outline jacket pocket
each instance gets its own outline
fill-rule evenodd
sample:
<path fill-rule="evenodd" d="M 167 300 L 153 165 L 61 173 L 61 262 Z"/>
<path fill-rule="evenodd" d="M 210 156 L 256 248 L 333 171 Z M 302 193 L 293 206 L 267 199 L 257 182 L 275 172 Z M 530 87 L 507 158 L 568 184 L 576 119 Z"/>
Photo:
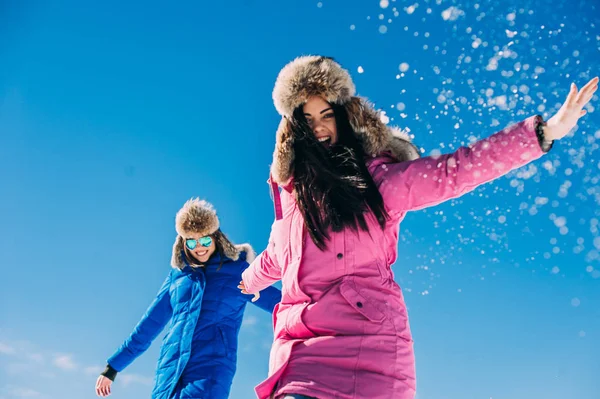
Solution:
<path fill-rule="evenodd" d="M 385 314 L 378 309 L 375 304 L 374 301 L 359 292 L 355 283 L 352 279 L 346 279 L 341 283 L 340 290 L 341 294 L 348 303 L 358 312 L 371 321 L 377 323 L 381 323 L 385 318 Z"/>
<path fill-rule="evenodd" d="M 230 349 L 226 335 L 222 328 L 219 326 L 218 328 L 217 326 L 219 336 L 221 341 L 221 347 L 223 348 L 222 353 L 223 356 L 229 357 Z"/>

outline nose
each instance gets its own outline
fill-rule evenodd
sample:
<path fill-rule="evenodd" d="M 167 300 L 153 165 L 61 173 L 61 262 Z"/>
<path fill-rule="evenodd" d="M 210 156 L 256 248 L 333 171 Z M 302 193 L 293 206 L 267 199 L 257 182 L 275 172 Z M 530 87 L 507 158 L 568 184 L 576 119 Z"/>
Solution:
<path fill-rule="evenodd" d="M 314 122 L 313 126 L 313 132 L 316 134 L 323 132 L 325 129 L 324 124 L 323 126 L 322 122 L 318 121 L 319 122 Z"/>

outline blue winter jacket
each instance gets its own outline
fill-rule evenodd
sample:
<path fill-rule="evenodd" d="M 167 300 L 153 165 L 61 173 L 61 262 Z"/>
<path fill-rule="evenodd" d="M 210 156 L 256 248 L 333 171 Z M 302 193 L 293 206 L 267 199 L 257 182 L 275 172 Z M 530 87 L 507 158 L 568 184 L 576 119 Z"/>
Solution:
<path fill-rule="evenodd" d="M 146 350 L 163 329 L 169 323 L 168 331 L 163 340 L 158 362 L 152 399 L 208 398 L 213 399 L 228 398 L 236 368 L 238 337 L 246 305 L 254 296 L 242 294 L 237 286 L 241 280 L 241 274 L 249 266 L 246 260 L 246 253 L 242 252 L 237 262 L 223 256 L 223 266 L 219 269 L 221 258 L 217 252 L 203 268 L 193 268 L 187 265 L 181 270 L 173 268 L 165 280 L 156 297 L 130 336 L 108 360 L 108 364 L 120 372 Z M 273 286 L 262 291 L 259 300 L 253 303 L 270 313 L 281 299 L 281 292 Z"/>

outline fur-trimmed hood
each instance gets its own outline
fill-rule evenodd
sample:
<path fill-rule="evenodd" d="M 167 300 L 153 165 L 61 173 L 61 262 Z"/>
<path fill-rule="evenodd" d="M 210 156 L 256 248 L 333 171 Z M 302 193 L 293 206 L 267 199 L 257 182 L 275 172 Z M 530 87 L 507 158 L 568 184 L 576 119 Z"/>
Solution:
<path fill-rule="evenodd" d="M 366 154 L 374 156 L 387 152 L 400 162 L 416 159 L 420 156 L 417 147 L 412 144 L 409 137 L 398 129 L 386 126 L 381 120 L 380 115 L 368 101 L 355 95 L 356 90 L 349 73 L 331 58 L 320 56 L 302 56 L 287 64 L 280 72 L 273 91 L 274 104 L 282 119 L 278 128 L 271 172 L 274 181 L 280 184 L 286 184 L 292 176 L 293 150 L 293 140 L 290 122 L 294 109 L 306 103 L 311 96 L 320 96 L 330 103 L 345 106 L 352 127 L 363 144 Z"/>
<path fill-rule="evenodd" d="M 185 238 L 196 234 L 203 235 L 212 235 L 216 242 L 217 246 L 221 248 L 224 256 L 236 262 L 242 252 L 246 253 L 246 259 L 249 264 L 255 257 L 255 253 L 249 244 L 234 245 L 219 229 L 220 225 L 216 212 L 212 204 L 198 198 L 192 198 L 186 202 L 182 208 L 177 213 L 175 226 L 177 234 L 173 248 L 171 262 L 171 266 L 178 269 L 183 269 L 187 264 L 184 251 Z"/>

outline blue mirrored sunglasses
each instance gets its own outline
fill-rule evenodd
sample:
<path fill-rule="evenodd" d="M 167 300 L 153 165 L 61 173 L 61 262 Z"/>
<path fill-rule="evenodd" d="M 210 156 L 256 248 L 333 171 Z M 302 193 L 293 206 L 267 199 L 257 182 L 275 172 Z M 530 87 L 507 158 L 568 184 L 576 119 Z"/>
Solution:
<path fill-rule="evenodd" d="M 197 246 L 198 244 L 203 247 L 209 247 L 212 245 L 213 241 L 212 237 L 208 236 L 205 236 L 198 239 L 199 240 L 193 239 L 186 239 L 185 241 L 186 247 L 190 250 L 194 250 Z"/>

